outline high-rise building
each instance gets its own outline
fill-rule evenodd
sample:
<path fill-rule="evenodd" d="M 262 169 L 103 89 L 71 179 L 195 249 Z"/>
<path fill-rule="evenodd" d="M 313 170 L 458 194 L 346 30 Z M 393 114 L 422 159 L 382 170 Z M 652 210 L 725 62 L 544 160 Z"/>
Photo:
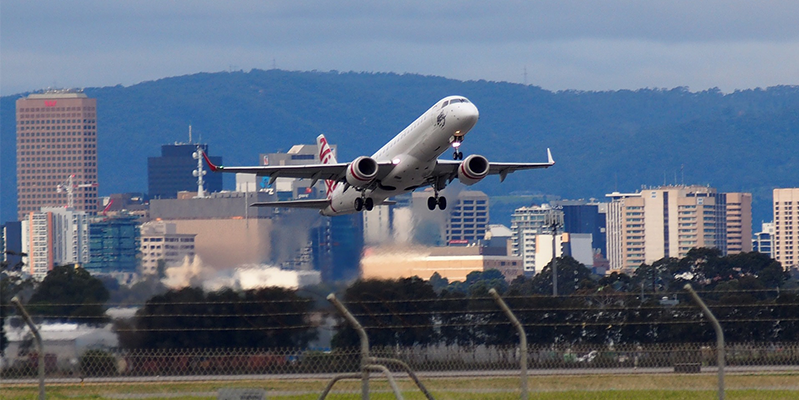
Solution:
<path fill-rule="evenodd" d="M 773 190 L 774 239 L 774 259 L 779 262 L 786 269 L 799 265 L 799 188 L 779 188 Z"/>
<path fill-rule="evenodd" d="M 21 228 L 21 221 L 8 221 L 2 227 L 2 233 L 3 239 L 2 254 L 0 257 L 7 267 L 15 271 L 27 262 L 27 257 L 22 257 Z"/>
<path fill-rule="evenodd" d="M 719 193 L 712 187 L 676 185 L 644 189 L 640 192 L 624 194 L 616 192 L 606 195 L 611 199 L 607 215 L 607 246 L 611 269 L 635 269 L 643 263 L 651 263 L 665 257 L 683 258 L 691 248 L 718 248 L 724 256 L 729 253 L 729 246 L 735 252 L 748 251 L 750 245 L 742 243 L 751 233 L 751 193 Z M 728 238 L 728 229 L 733 232 L 732 242 Z M 728 199 L 734 203 L 728 205 Z"/>
<path fill-rule="evenodd" d="M 359 213 L 325 218 L 321 220 L 319 225 L 312 228 L 310 238 L 314 269 L 320 272 L 322 281 L 326 282 L 347 281 L 357 278 L 360 274 L 360 267 L 361 257 L 364 250 L 364 242 L 363 219 Z"/>
<path fill-rule="evenodd" d="M 89 261 L 89 245 L 88 214 L 83 211 L 77 211 L 67 208 L 42 208 L 40 212 L 33 212 L 28 214 L 28 218 L 22 221 L 22 252 L 28 253 L 28 266 L 27 271 L 36 279 L 42 280 L 55 265 L 84 264 Z"/>
<path fill-rule="evenodd" d="M 132 274 L 137 272 L 139 247 L 139 219 L 134 216 L 121 215 L 111 218 L 96 218 L 89 223 L 89 242 L 90 260 L 84 267 L 91 273 L 114 274 L 123 273 Z"/>
<path fill-rule="evenodd" d="M 762 223 L 761 231 L 753 234 L 752 245 L 752 250 L 769 256 L 770 257 L 774 258 L 774 254 L 773 243 L 775 231 L 773 222 L 764 223 Z"/>
<path fill-rule="evenodd" d="M 392 238 L 392 225 L 393 205 L 376 205 L 372 211 L 363 211 L 364 242 L 368 245 L 372 245 L 391 242 Z"/>
<path fill-rule="evenodd" d="M 752 251 L 752 197 L 751 193 L 725 193 L 726 199 L 726 221 L 727 243 L 727 254 L 734 254 Z"/>
<path fill-rule="evenodd" d="M 608 203 L 601 203 L 594 201 L 575 200 L 553 201 L 552 203 L 553 207 L 563 210 L 563 232 L 571 234 L 591 234 L 591 248 L 603 256 L 607 257 L 606 232 L 606 215 Z"/>
<path fill-rule="evenodd" d="M 467 190 L 459 192 L 455 202 L 448 207 L 444 231 L 444 236 L 445 242 L 449 245 L 464 245 L 473 244 L 485 240 L 485 236 L 489 225 L 489 199 L 487 195 L 481 191 Z"/>
<path fill-rule="evenodd" d="M 16 101 L 17 143 L 17 207 L 19 220 L 23 220 L 30 212 L 39 212 L 42 207 L 68 206 L 71 197 L 74 210 L 96 213 L 97 204 L 97 117 L 96 100 L 77 90 L 49 90 L 42 93 L 35 93 Z"/>
<path fill-rule="evenodd" d="M 526 274 L 533 274 L 540 272 L 535 265 L 546 265 L 551 259 L 552 250 L 551 241 L 551 229 L 547 223 L 548 216 L 552 214 L 560 215 L 562 221 L 562 210 L 555 210 L 548 205 L 538 206 L 533 205 L 529 207 L 522 207 L 515 210 L 511 218 L 511 226 L 512 236 L 511 241 L 512 255 L 522 257 L 523 269 Z M 545 243 L 541 243 L 540 249 L 538 249 L 538 237 L 541 235 L 549 235 L 549 240 Z M 536 261 L 536 252 L 547 255 L 545 263 L 543 259 Z M 556 253 L 559 249 L 559 246 L 556 242 Z M 549 246 L 547 252 L 545 246 Z"/>
<path fill-rule="evenodd" d="M 182 191 L 197 192 L 197 178 L 192 174 L 198 165 L 198 160 L 192 156 L 199 148 L 208 155 L 208 144 L 177 143 L 161 146 L 161 157 L 148 157 L 148 194 L 151 199 L 177 199 L 177 193 Z M 223 185 L 222 174 L 210 173 L 204 176 L 204 189 L 206 193 L 210 193 L 222 191 Z M 208 156 L 214 164 L 222 165 L 222 157 L 217 156 Z"/>

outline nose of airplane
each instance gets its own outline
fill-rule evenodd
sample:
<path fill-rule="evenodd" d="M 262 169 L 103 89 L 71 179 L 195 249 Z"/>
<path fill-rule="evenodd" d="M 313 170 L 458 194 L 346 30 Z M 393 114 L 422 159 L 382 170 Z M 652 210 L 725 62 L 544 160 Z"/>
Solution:
<path fill-rule="evenodd" d="M 479 118 L 479 112 L 477 108 L 473 103 L 469 102 L 470 103 L 462 103 L 457 106 L 459 106 L 456 113 L 458 115 L 456 116 L 459 126 L 460 130 L 465 132 L 471 129 L 477 122 Z"/>

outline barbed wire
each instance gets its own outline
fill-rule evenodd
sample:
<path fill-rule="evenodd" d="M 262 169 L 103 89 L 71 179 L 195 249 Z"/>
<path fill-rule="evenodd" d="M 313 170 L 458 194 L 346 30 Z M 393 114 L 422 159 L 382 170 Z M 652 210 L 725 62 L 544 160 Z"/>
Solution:
<path fill-rule="evenodd" d="M 524 327 L 534 328 L 583 327 L 605 326 L 609 328 L 619 328 L 627 326 L 657 326 L 695 324 L 708 324 L 708 321 L 701 317 L 694 319 L 664 320 L 648 321 L 578 321 L 570 322 L 566 321 L 550 322 L 521 322 Z M 124 327 L 118 327 L 113 330 L 119 332 L 188 332 L 211 331 L 262 331 L 319 329 L 328 330 L 335 330 L 334 327 L 318 324 L 305 324 L 301 325 L 261 326 L 204 327 L 200 328 L 185 327 L 165 328 L 135 327 L 128 328 Z M 427 323 L 403 324 L 370 324 L 361 321 L 362 326 L 366 329 L 414 329 L 418 328 L 433 329 L 468 327 L 478 330 L 492 327 L 512 325 L 510 321 L 504 320 L 480 320 L 479 325 L 475 325 L 475 321 L 463 322 L 445 322 L 439 321 Z M 791 318 L 736 318 L 718 319 L 721 324 L 764 323 L 769 324 L 799 322 L 799 317 Z"/>
<path fill-rule="evenodd" d="M 663 306 L 639 306 L 609 305 L 577 307 L 510 307 L 516 313 L 543 312 L 575 312 L 588 313 L 609 312 L 662 311 L 687 312 L 699 310 L 697 306 L 687 304 L 685 305 Z M 300 310 L 291 312 L 216 314 L 218 313 L 166 313 L 138 314 L 131 317 L 140 319 L 145 318 L 187 317 L 202 318 L 219 318 L 252 317 L 256 318 L 305 315 L 315 312 L 311 310 Z M 444 315 L 469 313 L 474 314 L 485 314 L 502 312 L 498 308 L 484 309 L 449 310 L 432 308 L 427 310 L 419 309 L 407 311 L 365 311 L 352 313 L 357 317 Z M 774 312 L 784 308 L 797 307 L 799 303 L 759 303 L 737 304 L 713 304 L 708 307 L 718 310 L 734 308 L 743 309 L 754 309 L 759 308 L 770 312 Z M 101 319 L 110 317 L 104 315 L 98 316 L 60 315 L 32 313 L 33 317 L 52 319 L 85 318 Z M 402 300 L 387 300 L 383 302 L 356 302 L 346 303 L 351 307 L 361 305 L 372 305 L 376 304 L 385 305 L 407 303 Z M 77 306 L 77 304 L 63 303 L 48 304 L 49 307 L 66 306 Z M 187 303 L 164 303 L 165 305 L 183 306 Z M 232 302 L 224 304 L 240 305 L 238 303 Z M 33 306 L 39 307 L 39 303 Z M 10 304 L 4 307 L 12 307 Z"/>
<path fill-rule="evenodd" d="M 93 306 L 122 307 L 145 306 L 178 305 L 208 305 L 280 303 L 306 303 L 321 300 L 310 298 L 301 298 L 297 299 L 267 299 L 245 300 L 215 301 L 182 301 L 168 302 L 164 301 L 124 302 L 48 303 L 37 303 L 36 306 L 48 307 L 53 306 Z M 640 292 L 595 291 L 590 293 L 576 293 L 554 296 L 547 294 L 515 295 L 502 295 L 503 299 L 560 299 L 602 297 L 642 297 Z M 432 301 L 445 302 L 478 301 L 493 301 L 493 297 L 487 296 L 470 297 L 465 295 L 462 297 L 443 297 L 393 300 L 389 299 L 367 300 L 359 300 L 355 301 L 362 304 L 392 302 L 421 303 L 427 303 Z M 700 294 L 707 294 L 720 295 L 750 293 L 765 293 L 770 292 L 774 293 L 793 292 L 799 293 L 799 288 L 786 289 L 782 288 L 768 288 L 766 289 L 741 289 L 720 291 L 716 290 L 695 290 Z M 662 292 L 643 292 L 644 297 L 659 297 L 684 296 L 688 294 L 684 291 L 664 291 Z M 351 299 L 345 302 L 353 302 Z"/>

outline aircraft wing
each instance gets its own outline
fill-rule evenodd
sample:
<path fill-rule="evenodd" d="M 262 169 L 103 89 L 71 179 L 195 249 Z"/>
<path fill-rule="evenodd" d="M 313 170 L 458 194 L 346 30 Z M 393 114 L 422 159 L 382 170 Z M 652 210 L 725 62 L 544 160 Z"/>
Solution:
<path fill-rule="evenodd" d="M 547 153 L 548 161 L 543 163 L 520 163 L 498 162 L 489 162 L 489 168 L 488 175 L 499 175 L 502 182 L 508 174 L 520 170 L 546 168 L 553 166 L 555 162 L 552 156 L 549 147 Z M 437 160 L 437 164 L 434 171 L 434 175 L 447 177 L 451 179 L 457 175 L 457 170 L 462 161 L 448 160 Z"/>
<path fill-rule="evenodd" d="M 301 200 L 274 201 L 270 202 L 256 202 L 249 205 L 253 207 L 272 207 L 299 208 L 322 209 L 326 208 L 331 202 L 327 199 L 305 199 Z"/>
<path fill-rule="evenodd" d="M 339 181 L 345 179 L 346 175 L 346 170 L 350 163 L 313 164 L 301 165 L 254 166 L 243 166 L 227 167 L 213 164 L 203 151 L 203 156 L 211 171 L 216 172 L 243 173 L 254 174 L 258 176 L 268 176 L 274 180 L 279 177 L 294 178 L 301 178 L 317 180 L 332 180 Z M 384 176 L 393 168 L 393 164 L 389 162 L 379 162 L 377 180 Z"/>

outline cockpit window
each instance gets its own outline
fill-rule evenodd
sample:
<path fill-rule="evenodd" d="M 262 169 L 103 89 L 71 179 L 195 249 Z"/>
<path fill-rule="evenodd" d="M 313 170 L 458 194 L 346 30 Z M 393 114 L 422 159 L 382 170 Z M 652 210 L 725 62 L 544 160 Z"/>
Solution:
<path fill-rule="evenodd" d="M 449 103 L 449 101 L 444 101 L 441 106 L 441 108 L 442 108 L 446 107 Z"/>
<path fill-rule="evenodd" d="M 467 99 L 463 98 L 456 98 L 449 101 L 450 104 L 460 103 L 463 102 L 463 103 L 467 103 L 469 102 Z"/>

